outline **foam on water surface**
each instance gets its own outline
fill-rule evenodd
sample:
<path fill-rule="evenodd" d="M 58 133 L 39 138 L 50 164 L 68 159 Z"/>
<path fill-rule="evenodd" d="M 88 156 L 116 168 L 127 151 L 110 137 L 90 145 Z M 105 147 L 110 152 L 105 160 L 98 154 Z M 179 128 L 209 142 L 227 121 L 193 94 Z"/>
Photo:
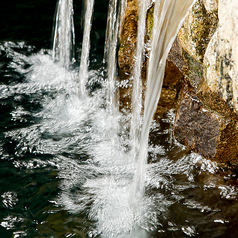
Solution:
<path fill-rule="evenodd" d="M 42 52 L 26 58 L 18 54 L 18 60 L 31 64 L 30 68 L 26 70 L 24 82 L 10 86 L 2 86 L 6 92 L 4 97 L 9 97 L 13 95 L 20 97 L 26 94 L 34 98 L 36 93 L 40 104 L 40 109 L 36 112 L 30 112 L 21 107 L 17 107 L 12 113 L 13 119 L 18 120 L 27 115 L 37 117 L 37 122 L 27 127 L 16 129 L 6 132 L 5 136 L 17 141 L 17 155 L 22 159 L 27 151 L 37 154 L 49 154 L 54 156 L 51 161 L 45 162 L 35 159 L 31 163 L 15 162 L 15 166 L 34 168 L 34 164 L 45 167 L 44 163 L 51 163 L 58 168 L 58 176 L 61 181 L 59 185 L 61 192 L 55 202 L 70 212 L 88 214 L 88 219 L 94 221 L 96 225 L 91 235 L 103 234 L 104 237 L 146 237 L 146 232 L 157 226 L 157 216 L 159 211 L 155 206 L 159 200 L 164 205 L 163 209 L 172 202 L 164 200 L 163 195 L 145 197 L 136 204 L 131 203 L 130 192 L 136 165 L 131 151 L 126 148 L 130 143 L 128 134 L 124 131 L 124 137 L 115 130 L 120 122 L 128 123 L 127 115 L 119 113 L 113 116 L 105 108 L 105 100 L 106 90 L 103 86 L 105 78 L 97 79 L 102 84 L 102 88 L 94 92 L 93 96 L 78 97 L 77 90 L 77 72 L 67 70 L 59 64 L 53 62 L 49 55 Z M 166 174 L 171 174 L 175 169 L 170 161 L 165 159 L 148 167 L 147 186 L 159 188 L 159 184 L 163 183 L 163 175 L 157 175 L 156 171 L 163 171 L 161 165 L 165 166 L 165 160 L 168 164 L 166 169 L 171 168 Z M 155 158 L 159 154 L 164 155 L 164 150 L 157 146 L 151 146 L 150 152 Z M 101 75 L 99 71 L 89 71 L 92 78 Z M 16 71 L 21 71 L 21 63 L 13 66 Z M 190 161 L 186 161 L 185 166 Z"/>

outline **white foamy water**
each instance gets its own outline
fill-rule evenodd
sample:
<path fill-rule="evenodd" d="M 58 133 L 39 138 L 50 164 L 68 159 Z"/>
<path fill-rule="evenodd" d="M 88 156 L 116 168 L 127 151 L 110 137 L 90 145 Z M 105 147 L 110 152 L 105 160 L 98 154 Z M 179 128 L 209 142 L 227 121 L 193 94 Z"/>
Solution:
<path fill-rule="evenodd" d="M 59 193 L 50 202 L 59 210 L 68 211 L 68 216 L 75 215 L 84 218 L 85 227 L 76 228 L 84 230 L 88 237 L 116 238 L 138 238 L 157 237 L 157 234 L 179 234 L 183 236 L 195 237 L 197 233 L 196 224 L 191 222 L 182 222 L 170 215 L 174 211 L 181 211 L 177 207 L 179 203 L 183 209 L 189 209 L 189 215 L 194 211 L 195 217 L 212 213 L 217 214 L 213 219 L 215 224 L 229 224 L 229 219 L 218 215 L 219 209 L 208 204 L 205 200 L 197 199 L 195 194 L 217 190 L 220 198 L 233 201 L 237 198 L 237 188 L 232 185 L 227 185 L 216 180 L 209 180 L 203 184 L 196 182 L 196 173 L 193 166 L 202 158 L 194 154 L 187 153 L 185 149 L 172 140 L 172 127 L 163 129 L 161 125 L 154 121 L 151 126 L 151 132 L 159 137 L 167 136 L 166 142 L 170 145 L 169 149 L 162 144 L 150 144 L 148 149 L 149 153 L 150 163 L 146 165 L 145 188 L 144 196 L 135 204 L 131 197 L 131 189 L 136 166 L 133 155 L 128 147 L 130 143 L 129 134 L 130 115 L 123 116 L 119 113 L 115 116 L 111 115 L 105 107 L 106 103 L 106 91 L 103 78 L 100 69 L 89 72 L 91 81 L 102 82 L 102 88 L 94 91 L 91 97 L 79 98 L 75 89 L 77 82 L 77 71 L 68 71 L 63 67 L 53 62 L 50 56 L 43 51 L 37 54 L 27 57 L 11 49 L 10 43 L 3 46 L 8 49 L 7 55 L 13 59 L 11 66 L 15 72 L 20 72 L 25 75 L 25 79 L 22 83 L 17 82 L 11 85 L 0 85 L 0 100 L 6 100 L 10 99 L 17 103 L 25 97 L 29 97 L 29 102 L 40 104 L 34 112 L 25 107 L 24 103 L 17 106 L 11 112 L 12 122 L 23 121 L 31 122 L 26 126 L 11 129 L 4 133 L 4 138 L 16 141 L 14 167 L 26 172 L 31 173 L 40 168 L 46 168 L 50 166 L 57 171 Z M 1 195 L 4 206 L 16 206 L 20 198 L 15 191 L 8 191 Z M 0 225 L 12 230 L 16 224 L 26 220 L 13 215 L 5 216 Z M 216 165 L 202 159 L 201 170 L 197 172 L 207 171 L 214 174 L 217 169 Z M 167 124 L 173 123 L 175 112 L 171 111 L 161 122 Z M 12 159 L 1 149 L 1 159 L 7 158 Z M 119 133 L 114 133 L 113 127 L 120 128 Z M 30 152 L 31 158 L 25 158 Z M 32 65 L 26 69 L 25 64 Z M 88 221 L 92 225 L 87 225 Z"/>
<path fill-rule="evenodd" d="M 24 62 L 32 65 L 25 72 L 26 78 L 25 82 L 10 86 L 0 87 L 4 92 L 0 97 L 7 98 L 15 95 L 16 99 L 28 94 L 33 100 L 37 100 L 40 105 L 39 112 L 30 112 L 21 107 L 17 107 L 12 114 L 13 121 L 23 119 L 27 115 L 36 118 L 35 123 L 26 127 L 11 130 L 5 133 L 5 138 L 11 138 L 17 141 L 16 153 L 19 158 L 24 158 L 25 153 L 29 152 L 36 155 L 35 159 L 28 163 L 18 161 L 14 162 L 15 166 L 20 167 L 34 168 L 35 164 L 42 166 L 49 164 L 57 167 L 61 192 L 54 201 L 58 206 L 62 206 L 71 213 L 86 214 L 89 220 L 93 221 L 95 225 L 88 234 L 93 237 L 100 234 L 104 237 L 147 237 L 149 231 L 157 229 L 159 223 L 158 218 L 159 214 L 176 201 L 167 198 L 160 193 L 146 196 L 135 204 L 131 202 L 131 188 L 136 166 L 132 152 L 127 148 L 130 144 L 129 137 L 126 123 L 129 123 L 127 116 L 122 116 L 119 112 L 115 115 L 111 115 L 105 107 L 106 103 L 104 99 L 107 91 L 103 86 L 105 81 L 100 75 L 100 70 L 89 72 L 90 78 L 102 83 L 102 88 L 95 91 L 91 97 L 79 98 L 75 89 L 77 84 L 77 72 L 67 70 L 58 64 L 54 63 L 49 55 L 42 52 L 29 57 L 17 54 L 18 63 L 13 65 L 16 71 L 24 71 Z M 159 146 L 150 146 L 151 157 L 163 156 L 159 162 L 147 166 L 148 172 L 145 185 L 150 189 L 158 189 L 165 186 L 170 187 L 172 183 L 164 177 L 176 173 L 190 174 L 189 168 L 196 158 L 184 158 L 174 164 L 165 155 L 164 149 Z M 46 154 L 54 156 L 47 161 L 37 160 L 37 154 Z M 121 126 L 120 133 L 115 133 L 114 128 L 119 128 L 119 122 Z M 154 126 L 159 127 L 155 122 Z"/>

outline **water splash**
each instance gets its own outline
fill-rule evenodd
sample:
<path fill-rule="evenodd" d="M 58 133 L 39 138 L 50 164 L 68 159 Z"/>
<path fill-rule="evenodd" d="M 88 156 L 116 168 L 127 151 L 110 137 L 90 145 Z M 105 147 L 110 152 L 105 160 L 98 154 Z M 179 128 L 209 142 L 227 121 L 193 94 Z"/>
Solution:
<path fill-rule="evenodd" d="M 209 170 L 210 174 L 217 169 L 215 164 L 209 166 L 209 162 L 204 160 L 200 170 L 195 169 L 195 163 L 202 159 L 195 154 L 189 154 L 182 146 L 171 141 L 172 126 L 168 131 L 168 125 L 172 125 L 175 115 L 172 109 L 159 123 L 154 121 L 151 126 L 151 132 L 156 134 L 166 144 L 149 145 L 150 163 L 146 165 L 145 194 L 136 204 L 131 204 L 130 190 L 136 165 L 135 161 L 131 160 L 132 154 L 123 146 L 130 144 L 130 139 L 123 135 L 116 134 L 113 142 L 111 135 L 111 130 L 118 122 L 129 123 L 125 115 L 118 114 L 113 118 L 103 106 L 106 93 L 106 88 L 94 92 L 93 96 L 80 99 L 74 89 L 77 84 L 77 71 L 69 71 L 52 61 L 51 57 L 43 52 L 27 57 L 14 50 L 9 49 L 11 44 L 2 47 L 5 53 L 6 46 L 8 59 L 13 59 L 11 66 L 15 72 L 20 72 L 25 75 L 24 83 L 17 80 L 11 85 L 0 85 L 0 99 L 15 104 L 11 111 L 11 123 L 15 123 L 21 121 L 32 122 L 27 125 L 13 126 L 4 131 L 4 140 L 15 142 L 14 155 L 7 153 L 3 139 L 0 143 L 0 150 L 2 162 L 8 160 L 19 173 L 29 174 L 29 184 L 36 183 L 39 190 L 39 194 L 44 195 L 44 185 L 39 185 L 47 170 L 51 171 L 50 179 L 52 183 L 52 173 L 57 177 L 54 188 L 49 183 L 49 189 L 55 191 L 54 195 L 49 197 L 51 206 L 43 206 L 44 210 L 37 210 L 40 214 L 45 213 L 47 218 L 41 217 L 43 222 L 31 225 L 37 228 L 37 235 L 47 237 L 53 225 L 58 225 L 62 230 L 54 236 L 71 234 L 75 236 L 114 238 L 140 238 L 164 236 L 169 237 L 196 237 L 203 227 L 209 230 L 205 235 L 210 237 L 218 227 L 223 229 L 225 225 L 229 228 L 232 221 L 226 213 L 228 209 L 236 214 L 235 210 L 238 191 L 234 184 L 226 184 L 223 177 L 220 182 L 216 173 L 212 179 L 206 174 L 206 181 L 204 185 L 199 174 Z M 25 202 L 17 182 L 15 189 L 4 191 L 1 196 L 2 202 L 7 211 L 0 223 L 2 229 L 14 232 L 24 231 L 26 236 L 32 236 L 25 224 L 37 218 L 32 212 L 32 220 L 25 214 L 14 212 L 17 205 L 22 212 L 21 204 Z M 96 77 L 98 81 L 105 81 L 99 70 L 89 71 L 90 78 Z M 40 104 L 33 110 L 28 107 L 30 102 Z M 34 203 L 37 198 L 34 194 L 28 201 Z M 41 170 L 39 180 L 35 180 L 34 175 Z M 174 143 L 167 150 L 166 143 Z M 218 205 L 224 201 L 225 207 Z M 29 68 L 24 67 L 30 64 Z M 182 214 L 183 218 L 177 214 Z"/>
<path fill-rule="evenodd" d="M 69 69 L 73 60 L 74 54 L 75 36 L 73 18 L 73 0 L 59 0 L 56 13 L 55 26 L 52 57 L 54 62 L 59 62 L 59 64 L 63 66 L 67 69 Z"/>

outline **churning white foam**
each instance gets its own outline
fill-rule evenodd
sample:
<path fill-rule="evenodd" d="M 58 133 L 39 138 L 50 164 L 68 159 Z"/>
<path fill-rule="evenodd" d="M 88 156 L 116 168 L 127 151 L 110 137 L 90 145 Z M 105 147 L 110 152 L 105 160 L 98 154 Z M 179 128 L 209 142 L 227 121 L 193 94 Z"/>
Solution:
<path fill-rule="evenodd" d="M 145 179 L 145 195 L 136 204 L 131 201 L 131 189 L 136 166 L 130 147 L 129 134 L 129 121 L 130 115 L 124 115 L 118 112 L 114 117 L 105 108 L 106 100 L 105 79 L 101 70 L 90 71 L 90 79 L 101 83 L 101 87 L 94 91 L 90 97 L 78 98 L 77 85 L 77 71 L 68 71 L 57 63 L 53 63 L 51 57 L 43 52 L 27 57 L 15 53 L 13 67 L 15 71 L 24 72 L 25 76 L 25 82 L 1 86 L 1 98 L 13 97 L 16 101 L 27 95 L 33 101 L 39 104 L 38 110 L 32 111 L 28 110 L 22 106 L 16 107 L 12 113 L 12 120 L 24 120 L 25 116 L 32 117 L 33 122 L 26 127 L 13 129 L 5 133 L 5 138 L 9 137 L 17 141 L 16 154 L 20 159 L 14 162 L 14 166 L 32 168 L 49 164 L 57 168 L 60 192 L 54 202 L 58 206 L 63 206 L 69 213 L 84 214 L 93 224 L 88 232 L 88 236 L 94 237 L 98 235 L 105 238 L 117 237 L 122 238 L 146 238 L 151 231 L 165 232 L 160 219 L 172 205 L 184 200 L 183 192 L 196 186 L 194 182 L 194 165 L 200 158 L 194 154 L 187 155 L 186 153 L 178 159 L 170 158 L 167 149 L 161 145 L 149 145 L 149 152 L 152 163 L 146 165 L 147 173 Z M 190 199 L 186 199 L 186 206 L 203 211 L 213 211 L 210 207 Z M 238 192 L 231 187 L 220 186 L 221 196 L 231 200 Z M 35 158 L 30 161 L 23 162 L 26 151 L 35 154 Z M 168 129 L 164 131 L 154 122 L 151 130 L 157 130 L 161 133 L 172 134 Z M 183 234 L 194 234 L 194 227 L 182 227 Z M 169 123 L 173 121 L 174 114 L 172 110 L 163 121 Z M 39 154 L 48 154 L 52 156 L 45 161 L 38 157 Z M 185 176 L 184 182 L 177 182 L 175 176 Z M 24 63 L 32 65 L 25 70 Z M 171 229 L 181 229 L 173 225 Z"/>

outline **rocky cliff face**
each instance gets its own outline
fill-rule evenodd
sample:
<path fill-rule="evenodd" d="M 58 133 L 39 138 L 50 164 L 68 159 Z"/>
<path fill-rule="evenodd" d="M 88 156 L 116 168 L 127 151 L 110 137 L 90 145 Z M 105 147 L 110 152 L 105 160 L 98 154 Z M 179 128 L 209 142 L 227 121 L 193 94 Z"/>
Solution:
<path fill-rule="evenodd" d="M 187 16 L 167 59 L 167 63 L 164 84 L 162 94 L 158 108 L 169 108 L 179 104 L 174 125 L 174 134 L 177 140 L 193 151 L 200 154 L 206 158 L 223 163 L 238 165 L 238 43 L 238 0 L 197 0 Z M 128 0 L 128 6 L 121 38 L 121 45 L 119 51 L 119 65 L 123 74 L 130 75 L 133 69 L 134 54 L 136 47 L 136 38 L 138 13 L 136 0 Z M 148 11 L 147 22 L 147 35 L 144 43 L 148 45 L 153 23 L 153 7 Z M 182 85 L 180 100 L 175 103 Z M 146 65 L 146 57 L 150 54 L 146 51 L 144 65 Z M 144 66 L 144 78 L 146 74 Z"/>

